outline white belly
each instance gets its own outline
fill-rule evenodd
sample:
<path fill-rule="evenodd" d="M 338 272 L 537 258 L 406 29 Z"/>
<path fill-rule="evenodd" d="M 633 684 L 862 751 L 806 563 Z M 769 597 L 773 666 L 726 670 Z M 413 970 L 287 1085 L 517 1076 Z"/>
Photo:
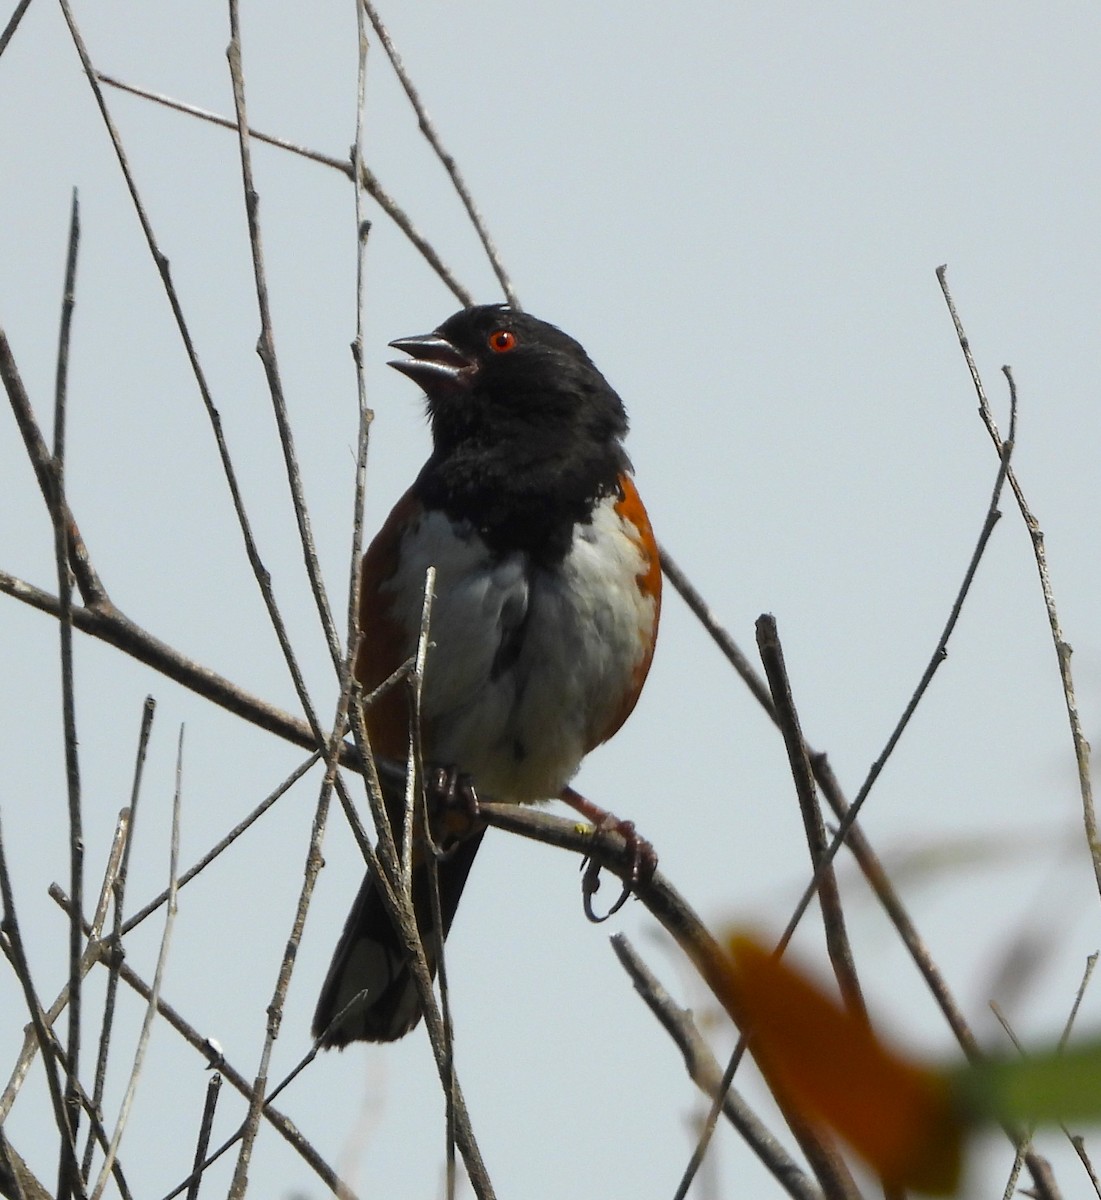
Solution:
<path fill-rule="evenodd" d="M 423 742 L 427 760 L 469 773 L 481 795 L 519 803 L 556 797 L 576 771 L 585 753 L 608 734 L 649 644 L 656 616 L 654 599 L 640 592 L 638 578 L 646 569 L 634 527 L 615 512 L 613 497 L 599 503 L 590 525 L 578 526 L 569 554 L 553 573 L 531 565 L 527 555 L 519 552 L 495 559 L 477 534 L 456 540 L 449 519 L 437 512 L 424 516 L 390 584 L 396 611 L 419 611 L 426 567 L 436 566 L 437 577 L 422 699 Z"/>

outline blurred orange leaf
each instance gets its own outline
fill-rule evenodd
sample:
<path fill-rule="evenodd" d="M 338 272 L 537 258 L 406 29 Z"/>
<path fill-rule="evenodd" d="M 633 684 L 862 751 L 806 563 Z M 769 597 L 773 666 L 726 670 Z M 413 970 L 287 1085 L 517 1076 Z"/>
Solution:
<path fill-rule="evenodd" d="M 960 1176 L 965 1123 L 953 1100 L 954 1088 L 948 1075 L 907 1059 L 883 1045 L 863 1018 L 846 1010 L 813 983 L 773 955 L 754 938 L 738 932 L 729 938 L 728 948 L 733 964 L 731 981 L 746 1042 L 768 1084 L 780 1101 L 807 1119 L 828 1126 L 853 1147 L 889 1186 L 947 1196 L 957 1188 Z"/>

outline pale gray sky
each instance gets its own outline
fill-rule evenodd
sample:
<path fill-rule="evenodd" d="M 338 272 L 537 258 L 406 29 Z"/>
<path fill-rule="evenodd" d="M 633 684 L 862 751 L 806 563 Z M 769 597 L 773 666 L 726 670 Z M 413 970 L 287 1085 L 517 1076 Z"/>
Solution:
<path fill-rule="evenodd" d="M 486 217 L 525 306 L 579 337 L 629 406 L 637 479 L 660 537 L 748 653 L 758 613 L 776 614 L 806 733 L 854 795 L 932 653 L 978 534 L 997 466 L 933 271 L 943 262 L 1000 420 L 1008 419 L 1002 363 L 1013 364 L 1022 398 L 1016 468 L 1043 527 L 1087 734 L 1096 733 L 1101 674 L 1097 503 L 1101 144 L 1101 14 L 1082 4 L 508 4 L 388 4 L 382 14 Z M 0 315 L 42 422 L 49 420 L 70 188 L 80 187 L 83 227 L 70 385 L 69 497 L 114 601 L 149 630 L 274 702 L 293 709 L 294 696 L 243 557 L 205 415 L 111 148 L 57 7 L 35 3 L 0 63 Z M 1056 666 L 1026 532 L 1008 500 L 944 666 L 869 802 L 865 824 L 968 1017 L 991 1046 L 1004 1046 L 986 1006 L 998 998 L 1024 1038 L 1055 1035 L 1100 931 Z M 681 1000 L 708 1018 L 709 1003 L 638 904 L 601 929 L 582 918 L 575 862 L 545 848 L 490 835 L 449 942 L 460 1076 L 499 1196 L 671 1196 L 686 1162 L 699 1101 L 673 1047 L 635 997 L 606 942 L 612 928 L 625 929 Z M 779 737 L 670 590 L 655 668 L 636 716 L 583 767 L 577 786 L 640 825 L 672 878 L 708 921 L 749 920 L 778 931 L 808 876 L 807 852 Z M 331 714 L 336 688 L 303 578 L 256 340 L 258 325 L 233 135 L 111 90 L 107 95 L 222 415 L 260 543 L 321 713 Z M 355 422 L 353 192 L 342 175 L 268 147 L 253 147 L 280 360 L 323 566 L 338 610 L 346 571 Z M 134 907 L 163 884 L 177 728 L 185 721 L 183 860 L 191 861 L 289 772 L 300 756 L 101 645 L 77 639 L 77 678 L 89 874 L 101 869 L 116 812 L 126 801 L 143 696 L 159 699 L 129 894 Z M 309 784 L 183 894 L 164 994 L 250 1077 L 255 1072 L 273 980 L 297 896 L 317 788 Z M 54 624 L 1 597 L 3 825 L 41 990 L 51 997 L 65 978 L 63 922 L 44 889 L 68 873 Z M 422 1030 L 399 1045 L 324 1056 L 285 1095 L 284 1109 L 364 1195 L 436 1196 L 441 1190 L 443 1124 L 434 1067 Z M 355 28 L 352 4 L 242 6 L 249 113 L 253 126 L 341 157 L 355 136 Z M 423 461 L 429 441 L 415 388 L 385 366 L 389 339 L 435 327 L 457 304 L 390 222 L 372 206 L 366 310 L 372 437 L 367 525 L 374 528 Z M 229 115 L 226 6 L 118 2 L 76 9 L 92 58 L 103 72 Z M 371 167 L 480 301 L 500 298 L 488 266 L 385 61 L 371 45 L 366 143 Z M 159 1024 L 123 1155 L 136 1195 L 161 1196 L 187 1173 L 207 1076 L 193 1052 Z M 845 861 L 852 937 L 874 1011 L 904 1043 L 951 1057 L 955 1046 L 887 924 Z M 360 872 L 351 838 L 335 814 L 272 1072 L 277 1077 L 307 1049 L 309 1013 Z M 0 568 L 54 589 L 50 528 L 11 418 L 0 414 Z M 321 1195 L 315 1176 L 268 1131 L 253 1163 L 253 1195 Z M 720 1195 L 780 1194 L 726 1128 L 713 1149 Z M 29 1157 L 48 1115 L 41 1086 L 17 1105 L 7 1131 Z M 26 1015 L 10 973 L 0 972 L 0 1042 L 11 1059 Z M 969 1194 L 1000 1194 L 1012 1156 L 992 1139 Z M 998 975 L 1022 934 L 1044 951 L 1013 990 Z M 1067 1196 L 1088 1186 L 1057 1137 L 1047 1138 Z M 151 976 L 159 929 L 135 935 L 130 961 Z M 825 961 L 813 915 L 797 944 L 810 962 Z M 226 1091 L 217 1130 L 228 1134 L 244 1110 Z M 122 1038 L 134 1038 L 140 1013 L 126 997 Z M 1089 995 L 1079 1020 L 1096 1029 L 1100 1002 Z"/>

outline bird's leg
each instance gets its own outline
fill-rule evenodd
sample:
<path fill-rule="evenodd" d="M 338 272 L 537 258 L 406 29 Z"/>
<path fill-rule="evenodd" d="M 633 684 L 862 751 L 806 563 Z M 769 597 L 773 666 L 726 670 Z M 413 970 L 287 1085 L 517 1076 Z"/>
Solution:
<path fill-rule="evenodd" d="M 481 816 L 478 797 L 471 777 L 452 766 L 430 769 L 425 788 L 432 848 L 438 858 L 447 858 L 461 842 L 486 828 Z"/>
<path fill-rule="evenodd" d="M 658 857 L 653 845 L 639 834 L 633 821 L 621 819 L 590 801 L 568 786 L 559 797 L 592 824 L 598 832 L 615 832 L 624 839 L 631 864 L 630 869 L 624 878 L 622 892 L 610 910 L 602 916 L 595 915 L 592 905 L 592 897 L 598 889 L 600 865 L 594 858 L 584 862 L 583 900 L 586 917 L 595 923 L 601 922 L 618 912 L 637 885 L 652 878 L 657 868 Z"/>

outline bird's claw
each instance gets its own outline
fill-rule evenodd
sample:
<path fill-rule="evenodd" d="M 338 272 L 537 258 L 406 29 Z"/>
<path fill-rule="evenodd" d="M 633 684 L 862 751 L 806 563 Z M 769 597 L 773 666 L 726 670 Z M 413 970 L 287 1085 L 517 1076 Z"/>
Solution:
<path fill-rule="evenodd" d="M 593 923 L 601 923 L 617 913 L 640 883 L 650 882 L 657 868 L 658 858 L 652 843 L 640 836 L 633 821 L 618 819 L 612 814 L 606 812 L 595 828 L 595 832 L 615 832 L 624 839 L 625 849 L 631 860 L 630 870 L 624 876 L 620 895 L 610 909 L 603 915 L 597 915 L 592 904 L 592 898 L 600 886 L 600 862 L 594 857 L 585 860 L 582 886 L 583 906 L 586 917 Z"/>

